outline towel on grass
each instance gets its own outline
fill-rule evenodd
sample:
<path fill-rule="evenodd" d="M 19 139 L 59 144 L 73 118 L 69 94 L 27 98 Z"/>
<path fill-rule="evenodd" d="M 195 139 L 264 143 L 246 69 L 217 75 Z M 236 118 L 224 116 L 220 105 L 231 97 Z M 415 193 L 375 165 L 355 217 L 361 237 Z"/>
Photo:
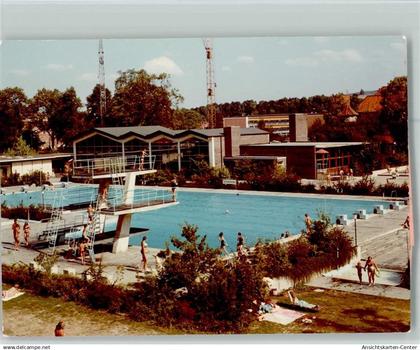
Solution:
<path fill-rule="evenodd" d="M 305 313 L 280 307 L 276 307 L 276 308 L 273 312 L 269 313 L 263 314 L 260 319 L 263 321 L 267 321 L 280 324 L 283 325 L 287 325 L 291 323 L 297 319 L 305 315 Z"/>
<path fill-rule="evenodd" d="M 14 287 L 13 287 L 6 291 L 3 291 L 2 294 L 2 301 L 8 301 L 18 297 L 24 294 L 25 292 L 19 290 Z"/>

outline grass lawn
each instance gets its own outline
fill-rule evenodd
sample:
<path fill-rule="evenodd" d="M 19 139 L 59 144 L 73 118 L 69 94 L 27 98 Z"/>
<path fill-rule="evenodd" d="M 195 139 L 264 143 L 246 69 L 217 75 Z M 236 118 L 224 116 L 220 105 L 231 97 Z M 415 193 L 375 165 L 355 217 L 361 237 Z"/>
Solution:
<path fill-rule="evenodd" d="M 55 325 L 62 319 L 65 323 L 65 336 L 123 336 L 146 335 L 180 334 L 182 333 L 174 329 L 165 329 L 154 326 L 145 322 L 136 322 L 129 319 L 123 315 L 110 314 L 106 312 L 94 310 L 80 305 L 57 298 L 50 297 L 46 298 L 32 295 L 28 292 L 17 298 L 3 303 L 3 316 L 4 334 L 10 336 L 54 336 Z"/>
<path fill-rule="evenodd" d="M 286 326 L 279 325 L 275 323 L 267 322 L 254 322 L 249 333 L 355 333 L 390 332 L 408 332 L 410 329 L 410 301 L 372 296 L 332 290 L 324 290 L 324 292 L 314 292 L 314 288 L 305 287 L 296 291 L 299 298 L 314 304 L 320 305 L 320 311 L 315 313 L 308 313 L 303 317 Z M 288 299 L 285 295 L 281 297 L 273 298 L 273 301 L 284 303 L 289 303 Z M 313 322 L 309 324 L 301 322 L 305 318 L 310 318 Z"/>
<path fill-rule="evenodd" d="M 321 293 L 314 292 L 312 288 L 306 287 L 296 291 L 299 298 L 321 306 L 321 310 L 317 313 L 308 313 L 303 317 L 286 326 L 282 326 L 271 322 L 254 322 L 251 326 L 249 333 L 301 333 L 356 332 L 408 332 L 410 327 L 410 301 L 377 297 L 345 292 L 326 290 Z M 3 314 L 4 334 L 11 336 L 52 336 L 56 325 L 60 319 L 66 323 L 65 336 L 118 336 L 180 334 L 185 334 L 185 332 L 174 329 L 156 327 L 150 323 L 133 321 L 122 315 L 116 315 L 90 309 L 75 303 L 52 297 L 45 298 L 32 295 L 28 292 L 22 296 L 3 303 Z M 286 297 L 272 298 L 277 302 L 288 302 Z M 310 318 L 313 323 L 307 324 L 302 322 L 302 318 Z"/>

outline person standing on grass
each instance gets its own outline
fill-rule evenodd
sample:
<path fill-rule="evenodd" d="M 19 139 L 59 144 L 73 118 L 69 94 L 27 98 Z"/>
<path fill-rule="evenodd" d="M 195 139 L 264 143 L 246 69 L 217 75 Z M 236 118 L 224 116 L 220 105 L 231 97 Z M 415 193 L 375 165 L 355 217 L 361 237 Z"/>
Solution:
<path fill-rule="evenodd" d="M 56 325 L 54 333 L 56 337 L 60 336 L 64 336 L 64 321 L 61 321 Z"/>
<path fill-rule="evenodd" d="M 141 243 L 141 253 L 142 259 L 143 271 L 146 271 L 147 269 L 147 258 L 148 246 L 147 241 L 146 243 L 147 237 L 145 236 L 143 236 Z"/>
<path fill-rule="evenodd" d="M 356 268 L 359 280 L 359 283 L 362 284 L 362 269 L 363 269 L 362 265 L 360 261 L 358 261 L 356 265 Z"/>
<path fill-rule="evenodd" d="M 29 223 L 27 222 L 29 221 L 26 221 L 23 227 L 24 234 L 25 246 L 29 246 L 30 227 Z"/>
<path fill-rule="evenodd" d="M 310 216 L 306 213 L 305 214 L 305 218 L 304 218 L 306 229 L 306 233 L 309 235 L 311 233 L 311 229 L 312 221 Z"/>
<path fill-rule="evenodd" d="M 14 246 L 15 250 L 19 250 L 20 238 L 20 226 L 18 222 L 17 223 L 17 218 L 15 218 L 13 223 L 12 226 L 12 230 L 14 241 Z"/>

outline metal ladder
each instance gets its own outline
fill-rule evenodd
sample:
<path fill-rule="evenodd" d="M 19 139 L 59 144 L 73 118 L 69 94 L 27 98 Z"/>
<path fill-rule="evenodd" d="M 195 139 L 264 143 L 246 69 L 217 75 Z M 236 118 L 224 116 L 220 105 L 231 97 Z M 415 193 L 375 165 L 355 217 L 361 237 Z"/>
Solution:
<path fill-rule="evenodd" d="M 87 230 L 87 236 L 89 240 L 87 247 L 87 250 L 89 254 L 91 260 L 94 264 L 95 260 L 94 250 L 95 236 L 101 232 L 100 209 L 100 206 L 102 202 L 102 199 L 98 193 L 98 195 L 96 201 L 95 209 L 92 220 L 88 223 Z"/>
<path fill-rule="evenodd" d="M 111 161 L 112 181 L 112 183 L 114 191 L 114 200 L 115 204 L 121 203 L 122 202 L 123 194 L 124 183 L 123 178 L 115 174 L 122 172 L 123 165 L 121 164 L 122 160 L 120 158 L 116 158 Z"/>
<path fill-rule="evenodd" d="M 63 204 L 63 191 L 56 191 L 53 198 L 52 209 L 51 217 L 47 225 L 46 233 L 46 237 L 48 241 L 49 253 L 52 255 L 55 251 L 58 232 L 62 220 Z"/>

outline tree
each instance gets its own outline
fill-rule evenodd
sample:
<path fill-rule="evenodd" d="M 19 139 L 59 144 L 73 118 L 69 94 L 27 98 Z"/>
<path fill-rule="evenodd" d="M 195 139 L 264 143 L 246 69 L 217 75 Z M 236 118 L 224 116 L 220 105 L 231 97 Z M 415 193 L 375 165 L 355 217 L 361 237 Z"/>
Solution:
<path fill-rule="evenodd" d="M 94 126 L 101 126 L 100 105 L 100 85 L 96 84 L 91 94 L 87 98 L 87 105 L 86 103 L 87 111 L 87 120 Z M 105 90 L 106 100 L 106 108 L 105 113 L 103 117 L 103 126 L 111 126 L 112 96 L 110 90 L 106 88 Z"/>
<path fill-rule="evenodd" d="M 32 155 L 36 154 L 35 150 L 30 147 L 25 141 L 21 135 L 15 143 L 12 148 L 8 149 L 5 153 L 6 155 L 11 156 L 25 156 Z"/>
<path fill-rule="evenodd" d="M 50 141 L 49 148 L 53 150 L 56 148 L 56 143 L 57 137 L 55 131 L 53 127 L 52 121 L 55 115 L 57 115 L 60 102 L 61 93 L 58 89 L 51 90 L 43 88 L 37 91 L 30 101 L 29 108 L 31 115 L 31 119 L 34 125 L 39 131 L 47 133 L 49 137 Z"/>
<path fill-rule="evenodd" d="M 77 97 L 75 88 L 71 87 L 62 93 L 59 99 L 59 105 L 57 111 L 52 116 L 50 120 L 50 125 L 57 139 L 62 142 L 64 146 L 68 146 L 74 136 L 75 136 L 86 128 L 85 121 L 85 114 L 78 111 L 82 106 L 81 100 Z"/>
<path fill-rule="evenodd" d="M 383 107 L 379 118 L 381 122 L 389 131 L 397 143 L 398 149 L 407 153 L 408 151 L 408 131 L 407 118 L 408 114 L 407 95 L 407 77 L 396 77 L 385 86 L 379 90 L 382 97 L 382 101 L 381 103 Z"/>
<path fill-rule="evenodd" d="M 112 116 L 114 125 L 121 126 L 146 125 L 159 125 L 171 127 L 172 121 L 173 108 L 177 106 L 183 99 L 175 88 L 174 90 L 170 83 L 168 74 L 164 73 L 158 75 L 154 74 L 149 74 L 144 70 L 138 70 L 131 69 L 124 72 L 119 72 L 120 75 L 115 83 L 115 93 L 112 102 Z"/>
<path fill-rule="evenodd" d="M 178 130 L 185 129 L 191 129 L 200 128 L 205 118 L 199 112 L 189 109 L 181 108 L 183 109 L 176 109 L 173 114 L 171 127 Z"/>
<path fill-rule="evenodd" d="M 73 136 L 90 126 L 86 122 L 84 113 L 78 112 L 82 104 L 76 93 L 75 88 L 71 87 L 62 92 L 56 89 L 50 90 L 44 88 L 37 91 L 37 92 L 31 100 L 29 108 L 34 125 L 41 131 L 45 132 L 49 135 L 50 141 L 49 147 L 54 151 L 57 147 L 57 143 L 62 142 L 67 146 Z"/>
<path fill-rule="evenodd" d="M 27 98 L 24 92 L 21 88 L 16 87 L 12 88 L 6 88 L 0 91 L 0 128 L 1 132 L 0 143 L 0 150 L 2 151 L 12 146 L 16 141 L 23 126 L 23 122 L 27 112 Z"/>

